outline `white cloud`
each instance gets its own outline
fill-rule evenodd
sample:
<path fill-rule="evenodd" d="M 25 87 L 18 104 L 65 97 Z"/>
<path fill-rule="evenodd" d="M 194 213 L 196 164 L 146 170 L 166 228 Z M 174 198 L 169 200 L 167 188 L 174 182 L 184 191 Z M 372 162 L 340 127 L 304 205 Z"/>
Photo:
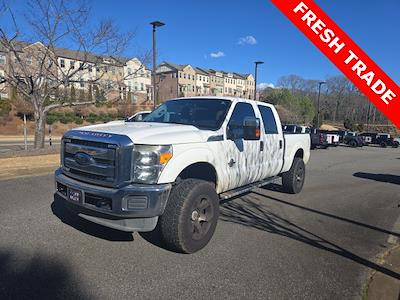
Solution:
<path fill-rule="evenodd" d="M 216 52 L 210 53 L 210 57 L 214 58 L 218 58 L 226 56 L 225 55 L 225 53 L 221 51 Z"/>
<path fill-rule="evenodd" d="M 260 90 L 264 89 L 268 87 L 271 88 L 275 88 L 274 84 L 270 83 L 260 83 L 257 85 L 257 89 L 261 89 Z"/>
<path fill-rule="evenodd" d="M 239 38 L 238 43 L 240 45 L 248 44 L 249 45 L 253 45 L 257 44 L 257 41 L 254 36 L 248 35 L 249 36 L 241 37 Z"/>

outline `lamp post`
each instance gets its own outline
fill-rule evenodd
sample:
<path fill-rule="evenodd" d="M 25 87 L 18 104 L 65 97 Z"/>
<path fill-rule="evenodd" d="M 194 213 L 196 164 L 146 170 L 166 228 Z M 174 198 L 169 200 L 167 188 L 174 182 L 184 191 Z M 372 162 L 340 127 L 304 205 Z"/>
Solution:
<path fill-rule="evenodd" d="M 320 99 L 321 87 L 324 83 L 325 84 L 327 83 L 322 81 L 320 82 L 319 83 L 318 99 L 317 102 L 317 128 L 321 127 L 320 126 Z"/>
<path fill-rule="evenodd" d="M 159 27 L 164 26 L 165 24 L 159 21 L 154 21 L 149 24 L 151 24 L 153 28 L 153 32 L 152 36 L 153 40 L 153 50 L 152 48 L 153 56 L 153 64 L 152 83 L 152 87 L 153 109 L 155 109 L 156 105 L 156 92 L 155 94 L 156 86 L 156 28 Z"/>
<path fill-rule="evenodd" d="M 258 61 L 254 62 L 255 64 L 255 80 L 254 95 L 254 100 L 258 100 L 256 99 L 257 89 L 257 71 L 258 65 L 265 63 L 262 61 Z"/>

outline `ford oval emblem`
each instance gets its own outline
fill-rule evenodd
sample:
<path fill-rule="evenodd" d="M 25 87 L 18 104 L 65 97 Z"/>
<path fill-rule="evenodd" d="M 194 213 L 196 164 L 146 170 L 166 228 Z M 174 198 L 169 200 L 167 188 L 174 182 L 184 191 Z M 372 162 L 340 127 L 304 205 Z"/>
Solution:
<path fill-rule="evenodd" d="M 86 166 L 91 164 L 95 162 L 94 161 L 93 157 L 86 153 L 83 152 L 79 152 L 75 154 L 74 157 L 75 162 L 81 165 L 82 165 Z"/>

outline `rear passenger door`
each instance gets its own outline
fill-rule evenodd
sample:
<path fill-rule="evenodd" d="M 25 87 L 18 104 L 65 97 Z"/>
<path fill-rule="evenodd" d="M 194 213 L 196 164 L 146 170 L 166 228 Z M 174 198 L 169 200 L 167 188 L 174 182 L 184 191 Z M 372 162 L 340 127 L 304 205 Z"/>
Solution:
<path fill-rule="evenodd" d="M 282 169 L 283 163 L 283 155 L 284 151 L 283 146 L 284 146 L 283 135 L 281 128 L 277 126 L 277 116 L 275 116 L 274 112 L 269 106 L 263 105 L 258 105 L 259 110 L 261 115 L 262 122 L 261 131 L 262 129 L 264 134 L 260 135 L 263 140 L 264 147 L 261 158 L 262 168 L 262 179 L 278 175 Z"/>

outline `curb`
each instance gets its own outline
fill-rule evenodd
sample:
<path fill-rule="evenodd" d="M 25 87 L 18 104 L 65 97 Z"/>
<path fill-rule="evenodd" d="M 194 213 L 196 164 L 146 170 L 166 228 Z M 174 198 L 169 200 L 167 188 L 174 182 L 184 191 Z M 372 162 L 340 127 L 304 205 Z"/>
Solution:
<path fill-rule="evenodd" d="M 400 280 L 394 278 L 384 274 L 377 271 L 373 271 L 367 280 L 362 292 L 362 300 L 396 300 L 400 299 Z M 377 263 L 394 272 L 400 273 L 400 245 L 397 245 L 382 254 L 377 256 Z"/>

